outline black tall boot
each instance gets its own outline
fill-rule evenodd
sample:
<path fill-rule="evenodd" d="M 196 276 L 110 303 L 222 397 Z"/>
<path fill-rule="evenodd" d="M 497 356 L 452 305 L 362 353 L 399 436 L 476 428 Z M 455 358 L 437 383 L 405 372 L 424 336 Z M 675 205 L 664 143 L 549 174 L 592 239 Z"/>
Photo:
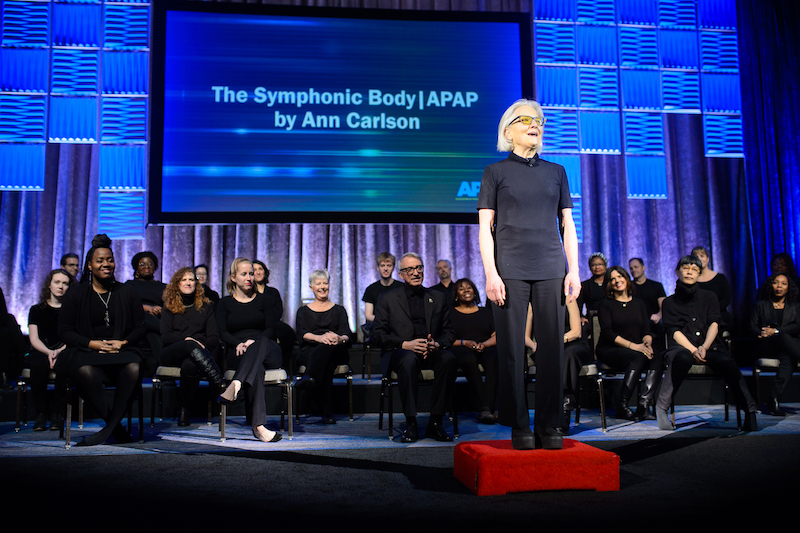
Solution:
<path fill-rule="evenodd" d="M 636 417 L 633 411 L 628 407 L 628 403 L 634 392 L 634 390 L 638 382 L 640 372 L 635 370 L 628 370 L 624 375 L 622 387 L 618 404 L 616 406 L 616 418 L 635 421 Z"/>
<path fill-rule="evenodd" d="M 219 389 L 221 389 L 223 385 L 223 378 L 221 370 L 208 351 L 200 348 L 195 348 L 191 350 L 190 355 L 195 364 L 201 369 L 203 373 L 208 379 L 212 383 Z"/>
<path fill-rule="evenodd" d="M 637 419 L 642 420 L 655 420 L 656 418 L 650 408 L 653 405 L 656 391 L 660 382 L 662 371 L 648 370 L 645 375 L 643 392 L 640 397 L 636 414 Z"/>

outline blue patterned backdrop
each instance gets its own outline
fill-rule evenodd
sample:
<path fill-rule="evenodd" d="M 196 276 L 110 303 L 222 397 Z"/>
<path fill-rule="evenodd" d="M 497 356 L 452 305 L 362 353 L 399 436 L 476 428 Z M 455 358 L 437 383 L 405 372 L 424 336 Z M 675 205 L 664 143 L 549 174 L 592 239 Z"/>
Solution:
<path fill-rule="evenodd" d="M 794 138 L 797 123 L 796 67 L 779 49 L 783 40 L 797 45 L 798 17 L 793 1 L 730 0 L 466 0 L 335 0 L 264 2 L 337 7 L 529 12 L 533 15 L 536 94 L 548 118 L 544 155 L 567 167 L 580 235 L 581 278 L 587 277 L 586 257 L 602 250 L 612 262 L 625 264 L 632 255 L 644 257 L 650 278 L 660 279 L 672 293 L 675 261 L 698 243 L 711 248 L 714 268 L 730 277 L 734 288 L 734 313 L 740 320 L 748 314 L 757 280 L 768 274 L 768 257 L 784 249 L 795 255 L 798 242 L 798 169 Z M 275 224 L 153 227 L 146 225 L 148 116 L 149 2 L 2 0 L 0 32 L 0 246 L 6 259 L 0 280 L 11 309 L 23 326 L 41 280 L 64 252 L 84 253 L 94 232 L 105 232 L 115 238 L 121 280 L 131 276 L 129 258 L 142 249 L 151 249 L 163 259 L 159 274 L 165 280 L 180 266 L 204 262 L 212 266 L 212 287 L 221 291 L 228 263 L 238 255 L 261 258 L 272 268 L 272 283 L 284 293 L 288 322 L 309 292 L 305 276 L 312 269 L 326 267 L 334 274 L 334 298 L 348 309 L 353 327 L 363 320 L 360 298 L 366 286 L 377 278 L 372 259 L 380 252 L 420 251 L 426 259 L 428 281 L 435 282 L 435 259 L 451 258 L 456 274 L 484 282 L 475 226 Z"/>

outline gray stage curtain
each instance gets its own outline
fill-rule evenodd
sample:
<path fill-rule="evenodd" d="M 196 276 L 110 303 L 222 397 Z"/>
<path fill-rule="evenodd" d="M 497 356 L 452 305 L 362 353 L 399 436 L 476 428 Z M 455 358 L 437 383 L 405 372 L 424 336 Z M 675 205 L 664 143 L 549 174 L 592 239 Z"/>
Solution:
<path fill-rule="evenodd" d="M 745 318 L 755 282 L 745 250 L 751 247 L 747 224 L 742 160 L 708 160 L 703 155 L 702 125 L 700 116 L 670 116 L 667 121 L 669 200 L 630 200 L 626 198 L 623 156 L 582 155 L 582 173 L 584 242 L 580 247 L 580 277 L 588 277 L 586 260 L 593 251 L 603 251 L 611 263 L 627 265 L 629 257 L 640 256 L 646 260 L 648 277 L 662 281 L 669 295 L 674 291 L 676 261 L 698 244 L 711 247 L 714 269 L 726 273 L 734 288 L 733 315 Z M 131 257 L 140 250 L 151 250 L 162 260 L 157 274 L 165 283 L 178 267 L 203 263 L 209 264 L 212 288 L 223 294 L 230 262 L 237 256 L 261 259 L 271 270 L 270 284 L 282 293 L 285 306 L 284 320 L 293 325 L 296 311 L 311 294 L 306 277 L 313 269 L 324 268 L 332 273 L 331 299 L 346 306 L 353 329 L 364 321 L 361 299 L 364 289 L 378 278 L 374 258 L 385 250 L 398 256 L 413 250 L 424 256 L 426 285 L 436 284 L 435 260 L 446 257 L 452 261 L 454 278 L 471 277 L 483 293 L 484 275 L 479 253 L 477 225 L 390 225 L 256 224 L 248 225 L 179 226 L 147 227 L 145 239 L 115 242 L 119 280 L 132 278 Z M 45 192 L 0 192 L 0 249 L 5 260 L 0 279 L 10 309 L 25 327 L 29 307 L 34 303 L 42 280 L 64 252 L 77 252 L 82 258 L 97 227 L 97 146 L 64 144 L 47 147 Z M 319 1 L 266 3 L 367 8 L 511 11 L 532 12 L 533 2 L 520 0 L 470 1 L 423 0 Z"/>

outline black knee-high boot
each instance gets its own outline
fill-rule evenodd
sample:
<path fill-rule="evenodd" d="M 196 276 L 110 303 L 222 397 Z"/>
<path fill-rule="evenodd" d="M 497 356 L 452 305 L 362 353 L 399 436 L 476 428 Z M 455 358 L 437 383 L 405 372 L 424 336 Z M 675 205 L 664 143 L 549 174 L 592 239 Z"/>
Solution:
<path fill-rule="evenodd" d="M 221 370 L 208 351 L 198 347 L 191 350 L 190 355 L 193 361 L 201 370 L 206 377 L 220 390 L 224 382 Z"/>
<path fill-rule="evenodd" d="M 636 420 L 636 417 L 633 411 L 628 407 L 628 403 L 633 394 L 638 381 L 640 372 L 635 370 L 627 370 L 623 379 L 622 389 L 620 392 L 619 402 L 616 406 L 616 418 L 619 418 L 629 420 Z"/>
<path fill-rule="evenodd" d="M 662 372 L 655 370 L 648 370 L 645 375 L 643 392 L 640 397 L 637 409 L 636 416 L 639 420 L 655 420 L 656 418 L 650 409 L 654 402 L 656 391 L 660 382 Z"/>

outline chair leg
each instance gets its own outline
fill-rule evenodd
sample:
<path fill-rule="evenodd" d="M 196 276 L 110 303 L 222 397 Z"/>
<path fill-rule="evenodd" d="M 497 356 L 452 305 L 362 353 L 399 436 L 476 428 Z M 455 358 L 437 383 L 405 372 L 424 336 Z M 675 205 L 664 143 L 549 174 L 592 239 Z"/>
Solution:
<path fill-rule="evenodd" d="M 603 380 L 602 376 L 599 376 L 596 381 L 597 381 L 598 390 L 599 394 L 600 408 L 601 422 L 602 432 L 606 432 L 607 430 L 606 412 L 605 407 L 605 401 L 603 384 Z"/>
<path fill-rule="evenodd" d="M 383 420 L 384 406 L 384 402 L 386 391 L 386 378 L 382 378 L 379 400 L 379 430 L 383 430 Z"/>
<path fill-rule="evenodd" d="M 758 367 L 754 367 L 754 371 L 756 387 L 756 399 L 757 411 L 762 404 L 761 397 L 761 371 Z"/>
<path fill-rule="evenodd" d="M 354 420 L 353 411 L 353 379 L 352 374 L 348 374 L 347 377 L 348 396 L 349 402 L 349 418 L 351 422 Z"/>
<path fill-rule="evenodd" d="M 20 432 L 20 422 L 23 411 L 25 412 L 25 424 L 27 427 L 27 396 L 24 392 L 26 388 L 26 382 L 20 379 L 17 383 L 16 415 L 15 432 Z M 23 402 L 26 404 L 24 410 L 22 406 Z"/>
<path fill-rule="evenodd" d="M 137 399 L 138 405 L 138 421 L 139 443 L 144 443 L 144 414 L 143 393 L 143 389 L 142 385 L 141 380 L 139 381 Z"/>
<path fill-rule="evenodd" d="M 156 408 L 155 407 L 157 401 L 158 395 L 157 391 L 159 388 L 160 380 L 156 377 L 152 377 L 151 398 L 151 408 L 150 427 L 152 428 L 154 427 L 155 415 Z"/>
<path fill-rule="evenodd" d="M 286 382 L 285 385 L 287 397 L 287 406 L 288 414 L 287 412 L 288 424 L 288 436 L 290 440 L 293 438 L 293 421 L 292 417 L 293 391 L 293 386 L 288 382 Z"/>
<path fill-rule="evenodd" d="M 225 404 L 221 404 L 220 413 L 219 425 L 220 437 L 220 441 L 225 443 L 226 437 L 226 415 L 227 407 Z"/>
<path fill-rule="evenodd" d="M 389 436 L 389 440 L 393 440 L 394 437 L 393 432 L 393 392 L 392 383 L 390 382 L 387 387 L 388 403 L 388 422 Z"/>

